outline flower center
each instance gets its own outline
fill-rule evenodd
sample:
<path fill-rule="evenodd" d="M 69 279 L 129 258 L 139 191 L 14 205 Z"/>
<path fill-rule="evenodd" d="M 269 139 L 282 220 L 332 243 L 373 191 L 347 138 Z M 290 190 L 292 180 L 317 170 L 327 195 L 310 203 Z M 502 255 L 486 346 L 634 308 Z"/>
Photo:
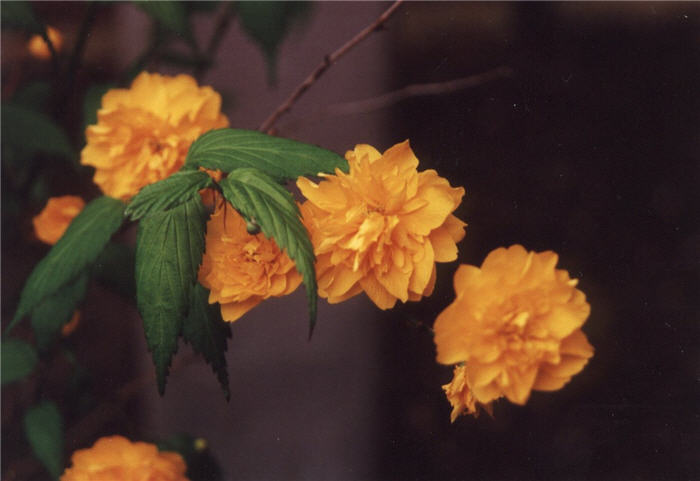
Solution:
<path fill-rule="evenodd" d="M 558 343 L 548 338 L 546 329 L 537 326 L 537 322 L 533 322 L 531 311 L 525 310 L 513 310 L 502 317 L 503 323 L 500 329 L 500 337 L 502 341 L 502 346 L 511 364 L 522 366 L 533 361 L 548 360 L 558 355 Z"/>
<path fill-rule="evenodd" d="M 153 154 L 154 153 L 158 153 L 163 149 L 163 145 L 156 139 L 150 137 L 147 141 L 149 147 Z"/>

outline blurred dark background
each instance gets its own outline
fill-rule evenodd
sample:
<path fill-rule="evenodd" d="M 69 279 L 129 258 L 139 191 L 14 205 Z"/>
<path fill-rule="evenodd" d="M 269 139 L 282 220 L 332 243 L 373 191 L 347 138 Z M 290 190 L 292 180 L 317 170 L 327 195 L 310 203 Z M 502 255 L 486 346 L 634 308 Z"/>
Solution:
<path fill-rule="evenodd" d="M 131 302 L 96 285 L 84 307 L 84 320 L 72 340 L 83 363 L 94 371 L 91 381 L 99 412 L 112 409 L 100 422 L 70 431 L 66 451 L 92 444 L 98 435 L 120 432 L 134 439 L 156 438 L 183 431 L 207 438 L 228 479 L 535 480 L 700 480 L 699 354 L 700 220 L 697 190 L 700 176 L 700 6 L 695 3 L 410 3 L 404 4 L 386 27 L 338 62 L 278 124 L 279 133 L 341 152 L 366 142 L 382 150 L 409 137 L 423 169 L 432 168 L 468 192 L 457 214 L 469 224 L 459 254 L 460 263 L 479 264 L 492 248 L 519 243 L 534 251 L 553 250 L 560 254 L 559 266 L 578 278 L 593 310 L 583 329 L 597 351 L 589 365 L 558 393 L 534 393 L 525 407 L 496 403 L 494 417 L 449 419 L 450 408 L 440 387 L 451 379 L 451 368 L 435 364 L 432 339 L 419 325 L 430 323 L 453 298 L 451 280 L 458 263 L 438 266 L 438 281 L 434 296 L 381 313 L 362 297 L 334 307 L 322 303 L 317 332 L 307 344 L 303 293 L 266 303 L 235 324 L 228 356 L 233 400 L 227 404 L 202 360 L 174 372 L 163 399 L 151 384 L 120 402 L 130 379 L 152 372 L 138 316 Z M 224 94 L 226 112 L 234 127 L 255 128 L 322 59 L 386 9 L 387 3 L 315 3 L 304 23 L 293 30 L 280 48 L 277 85 L 266 85 L 264 59 L 234 20 L 216 64 L 202 80 Z M 110 4 L 101 10 L 79 79 L 82 88 L 120 73 L 147 41 L 147 17 L 131 4 Z M 11 315 L 21 284 L 46 249 L 31 240 L 28 221 L 40 206 L 32 204 L 9 229 L 3 204 L 2 284 L 3 320 Z M 369 98 L 411 84 L 452 80 L 504 66 L 513 73 L 458 92 L 410 98 L 375 111 L 338 114 L 333 105 Z M 12 425 L 29 388 L 3 389 L 3 466 L 27 452 L 19 429 Z M 71 33 L 83 15 L 84 4 L 36 4 L 43 17 Z M 23 48 L 20 40 L 3 36 L 3 94 Z M 47 188 L 52 196 L 86 190 L 64 175 Z M 197 35 L 207 36 L 213 24 L 206 18 L 195 22 Z M 184 70 L 157 61 L 148 67 L 168 74 Z M 69 411 L 76 411 L 72 398 L 63 400 Z M 77 119 L 72 132 L 81 135 Z M 183 346 L 179 360 L 189 355 Z"/>
<path fill-rule="evenodd" d="M 496 404 L 495 418 L 463 419 L 450 426 L 446 421 L 448 406 L 434 404 L 440 393 L 433 379 L 450 375 L 430 364 L 430 340 L 412 331 L 385 330 L 386 362 L 396 368 L 386 371 L 384 407 L 392 434 L 381 442 L 382 475 L 394 479 L 699 479 L 698 352 L 700 230 L 697 189 L 700 178 L 700 70 L 700 28 L 698 4 L 541 3 L 537 4 L 457 4 L 443 5 L 411 4 L 393 51 L 398 67 L 393 70 L 395 84 L 442 80 L 507 64 L 515 71 L 513 77 L 458 94 L 408 100 L 396 108 L 396 136 L 410 138 L 419 158 L 467 190 L 463 216 L 469 224 L 459 261 L 478 264 L 493 247 L 518 243 L 538 251 L 551 249 L 560 254 L 560 266 L 581 280 L 579 286 L 588 296 L 593 311 L 584 329 L 597 351 L 589 366 L 559 393 L 535 393 L 525 408 Z M 418 305 L 391 311 L 390 317 L 431 319 L 449 300 L 452 267 L 444 269 L 434 297 Z"/>

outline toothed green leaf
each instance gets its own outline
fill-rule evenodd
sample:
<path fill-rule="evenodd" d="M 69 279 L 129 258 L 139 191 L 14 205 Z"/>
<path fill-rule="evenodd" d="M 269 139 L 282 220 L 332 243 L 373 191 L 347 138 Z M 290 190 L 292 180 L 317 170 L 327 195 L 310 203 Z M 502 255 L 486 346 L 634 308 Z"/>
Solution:
<path fill-rule="evenodd" d="M 143 319 L 147 343 L 155 364 L 158 382 L 159 392 L 163 395 L 172 357 L 177 349 L 178 339 L 191 301 L 191 292 L 197 279 L 197 273 L 202 257 L 207 215 L 200 199 L 196 197 L 167 211 L 156 213 L 143 218 L 139 224 L 136 252 L 136 275 L 137 305 Z"/>
<path fill-rule="evenodd" d="M 230 172 L 236 169 L 245 167 L 257 169 L 279 181 L 296 179 L 301 176 L 314 176 L 320 173 L 333 173 L 337 167 L 346 172 L 349 168 L 347 161 L 342 157 L 328 150 L 309 144 L 272 136 L 255 131 L 235 129 L 217 129 L 204 134 L 192 144 L 187 155 L 186 168 L 194 169 L 202 167 Z"/>

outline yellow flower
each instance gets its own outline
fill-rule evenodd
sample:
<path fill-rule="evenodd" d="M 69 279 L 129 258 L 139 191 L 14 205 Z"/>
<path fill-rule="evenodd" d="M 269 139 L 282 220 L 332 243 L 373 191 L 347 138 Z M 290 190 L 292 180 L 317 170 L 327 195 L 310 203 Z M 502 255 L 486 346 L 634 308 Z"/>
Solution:
<path fill-rule="evenodd" d="M 318 185 L 302 177 L 296 183 L 308 201 L 301 206 L 303 218 L 311 237 L 317 259 L 316 268 L 320 295 L 332 303 L 340 302 L 364 291 L 380 309 L 392 308 L 397 301 L 417 300 L 432 293 L 435 280 L 435 262 L 450 262 L 457 258 L 456 243 L 464 237 L 464 223 L 452 215 L 464 194 L 464 188 L 453 188 L 433 170 L 417 172 L 418 160 L 406 141 L 392 147 L 382 154 L 369 145 L 359 145 L 346 154 L 350 167 L 348 175 L 337 169 L 335 175 L 321 175 L 325 178 Z"/>
<path fill-rule="evenodd" d="M 86 130 L 87 143 L 81 154 L 81 163 L 95 167 L 94 180 L 106 195 L 125 200 L 131 198 L 144 186 L 166 178 L 182 166 L 191 143 L 204 133 L 210 130 L 228 126 L 228 120 L 220 111 L 222 98 L 210 87 L 199 87 L 193 78 L 183 74 L 173 77 L 143 72 L 133 81 L 130 89 L 112 89 L 103 96 L 101 109 L 97 112 L 98 124 L 89 126 Z"/>
<path fill-rule="evenodd" d="M 53 245 L 59 240 L 73 219 L 81 212 L 85 205 L 85 203 L 81 197 L 66 195 L 68 196 L 54 197 L 50 198 L 44 208 L 38 215 L 33 218 L 34 231 L 37 238 L 46 244 Z"/>
<path fill-rule="evenodd" d="M 437 317 L 434 328 L 438 362 L 445 364 L 465 363 L 466 380 L 476 400 L 482 403 L 487 403 L 502 396 L 517 404 L 524 404 L 533 389 L 548 391 L 561 389 L 575 373 L 579 373 L 593 354 L 593 349 L 580 328 L 589 315 L 590 307 L 581 291 L 575 288 L 578 280 L 570 278 L 568 272 L 554 269 L 559 258 L 554 252 L 530 253 L 519 245 L 494 250 L 486 258 L 480 268 L 468 265 L 461 265 L 454 276 L 456 299 Z"/>
<path fill-rule="evenodd" d="M 72 467 L 66 469 L 59 481 L 188 481 L 185 462 L 179 454 L 172 452 L 159 452 L 155 445 L 143 442 L 132 442 L 120 436 L 101 437 L 91 448 L 75 451 L 71 457 Z"/>
<path fill-rule="evenodd" d="M 484 405 L 478 402 L 474 396 L 468 384 L 466 373 L 466 368 L 462 365 L 455 366 L 452 381 L 442 387 L 453 409 L 451 413 L 451 422 L 455 421 L 457 417 L 466 411 L 466 414 L 471 414 L 478 417 L 479 412 L 478 408 L 483 409 L 492 415 L 492 408 L 491 403 Z"/>
<path fill-rule="evenodd" d="M 293 262 L 284 251 L 280 250 L 276 243 L 261 233 L 254 235 L 249 234 L 246 229 L 246 222 L 230 205 L 223 203 L 221 207 L 217 208 L 207 223 L 206 246 L 198 277 L 202 285 L 210 289 L 209 303 L 218 302 L 221 306 L 221 313 L 224 320 L 235 321 L 263 300 L 273 296 L 282 296 L 292 293 L 299 285 L 302 279 Z"/>
<path fill-rule="evenodd" d="M 30 54 L 34 57 L 41 60 L 46 60 L 50 58 L 51 54 L 48 45 L 42 36 L 37 34 L 31 37 L 27 44 L 27 48 Z M 47 35 L 53 46 L 56 52 L 60 52 L 63 44 L 63 35 L 56 29 L 50 26 L 47 26 Z"/>

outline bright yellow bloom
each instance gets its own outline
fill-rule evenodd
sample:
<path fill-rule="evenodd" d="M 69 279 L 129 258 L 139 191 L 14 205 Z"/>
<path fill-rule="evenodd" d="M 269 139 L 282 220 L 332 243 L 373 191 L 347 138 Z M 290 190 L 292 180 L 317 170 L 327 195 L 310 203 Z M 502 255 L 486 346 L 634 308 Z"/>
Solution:
<path fill-rule="evenodd" d="M 189 481 L 185 474 L 187 469 L 185 463 L 179 454 L 172 452 L 159 452 L 155 445 L 143 442 L 132 442 L 121 436 L 102 437 L 90 448 L 76 451 L 71 457 L 72 467 L 66 469 L 59 481 Z"/>
<path fill-rule="evenodd" d="M 130 89 L 112 89 L 103 96 L 101 109 L 97 111 L 98 123 L 86 129 L 87 144 L 81 153 L 81 163 L 96 167 L 94 180 L 106 195 L 125 200 L 131 198 L 144 186 L 166 178 L 182 166 L 191 143 L 204 133 L 210 130 L 228 126 L 228 120 L 221 112 L 221 96 L 210 87 L 199 87 L 193 78 L 183 74 L 173 77 L 144 72 L 135 78 Z"/>
<path fill-rule="evenodd" d="M 575 288 L 578 280 L 570 278 L 567 271 L 554 269 L 559 258 L 554 252 L 530 253 L 518 244 L 509 248 L 499 248 L 489 253 L 480 268 L 468 265 L 461 265 L 454 276 L 456 299 L 438 317 L 434 326 L 438 362 L 445 364 L 465 363 L 467 382 L 476 400 L 482 403 L 487 403 L 502 396 L 517 404 L 525 404 L 532 389 L 548 391 L 561 389 L 575 373 L 579 373 L 593 354 L 593 349 L 580 328 L 589 315 L 590 307 L 581 291 Z"/>
<path fill-rule="evenodd" d="M 451 413 L 451 422 L 455 421 L 457 417 L 466 411 L 466 414 L 471 414 L 478 417 L 479 407 L 492 415 L 492 408 L 491 403 L 484 405 L 478 402 L 474 396 L 468 384 L 466 373 L 466 369 L 463 365 L 455 366 L 452 381 L 442 387 L 453 409 Z"/>
<path fill-rule="evenodd" d="M 85 203 L 81 197 L 66 195 L 68 196 L 53 197 L 48 200 L 47 204 L 41 212 L 33 218 L 34 231 L 37 238 L 46 244 L 53 245 L 60 239 L 69 225 L 76 216 L 83 210 Z"/>
<path fill-rule="evenodd" d="M 369 145 L 360 145 L 346 154 L 350 167 L 348 175 L 337 169 L 335 175 L 320 175 L 325 178 L 318 185 L 302 177 L 296 183 L 307 200 L 302 206 L 303 218 L 311 237 L 317 259 L 316 268 L 320 295 L 332 303 L 340 302 L 364 291 L 380 309 L 392 308 L 397 301 L 417 300 L 432 293 L 435 280 L 435 262 L 448 262 L 457 259 L 456 243 L 464 237 L 464 223 L 452 215 L 464 194 L 464 188 L 453 188 L 433 170 L 417 172 L 418 160 L 406 141 L 392 147 L 382 154 Z"/>
<path fill-rule="evenodd" d="M 34 57 L 41 60 L 46 60 L 50 58 L 51 54 L 48 45 L 42 36 L 37 34 L 31 37 L 27 44 L 27 48 L 30 54 Z M 47 26 L 47 35 L 53 46 L 56 52 L 60 52 L 63 45 L 63 35 L 56 29 L 50 26 Z"/>
<path fill-rule="evenodd" d="M 198 277 L 201 284 L 210 290 L 209 303 L 218 302 L 221 306 L 221 313 L 224 320 L 235 321 L 263 300 L 273 296 L 283 296 L 291 293 L 298 287 L 302 280 L 293 262 L 284 251 L 280 250 L 276 243 L 261 233 L 254 235 L 249 234 L 246 229 L 246 222 L 230 205 L 223 203 L 212 215 L 207 224 L 206 247 Z"/>

